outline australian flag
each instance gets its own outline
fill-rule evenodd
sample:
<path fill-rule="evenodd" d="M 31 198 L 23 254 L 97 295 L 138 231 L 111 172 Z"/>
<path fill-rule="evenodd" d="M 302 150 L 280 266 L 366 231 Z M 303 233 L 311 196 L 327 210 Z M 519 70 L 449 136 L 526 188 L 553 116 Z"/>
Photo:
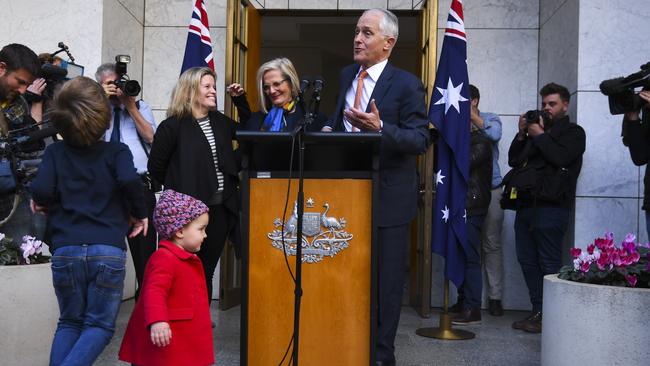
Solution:
<path fill-rule="evenodd" d="M 439 131 L 435 198 L 432 229 L 432 250 L 446 259 L 445 276 L 458 287 L 463 284 L 465 264 L 465 248 L 467 248 L 466 219 L 465 205 L 469 173 L 470 119 L 470 105 L 468 93 L 468 82 L 466 38 L 461 0 L 452 0 L 449 14 L 429 112 L 429 119 Z"/>
<path fill-rule="evenodd" d="M 214 70 L 213 52 L 209 30 L 208 18 L 204 0 L 196 0 L 189 26 L 189 30 L 187 39 L 182 67 L 181 74 L 186 70 L 192 67 L 202 67 L 206 66 Z"/>

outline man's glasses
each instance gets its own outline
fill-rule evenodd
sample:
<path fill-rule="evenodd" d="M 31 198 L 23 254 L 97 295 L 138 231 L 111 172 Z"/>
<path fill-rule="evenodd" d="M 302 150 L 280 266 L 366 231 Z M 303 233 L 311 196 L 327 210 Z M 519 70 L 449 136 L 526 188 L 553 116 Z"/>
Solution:
<path fill-rule="evenodd" d="M 273 89 L 278 89 L 283 83 L 287 81 L 287 79 L 282 79 L 282 80 L 274 82 L 269 85 L 263 85 L 263 91 L 265 92 L 269 92 L 271 87 L 275 88 Z"/>

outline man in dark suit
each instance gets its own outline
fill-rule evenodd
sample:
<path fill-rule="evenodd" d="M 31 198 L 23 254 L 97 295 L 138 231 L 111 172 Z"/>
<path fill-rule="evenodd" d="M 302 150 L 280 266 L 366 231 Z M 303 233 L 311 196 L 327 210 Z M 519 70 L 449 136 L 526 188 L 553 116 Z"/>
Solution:
<path fill-rule="evenodd" d="M 394 342 L 397 329 L 406 270 L 409 223 L 416 217 L 417 194 L 416 155 L 426 152 L 429 137 L 423 86 L 419 79 L 412 74 L 394 67 L 387 61 L 398 38 L 398 20 L 392 12 L 382 9 L 371 9 L 364 12 L 356 24 L 354 42 L 354 63 L 342 70 L 340 80 L 340 92 L 334 117 L 324 129 L 351 132 L 381 132 L 380 164 L 379 215 L 376 221 L 378 226 L 378 320 L 376 354 L 377 365 L 395 365 Z"/>

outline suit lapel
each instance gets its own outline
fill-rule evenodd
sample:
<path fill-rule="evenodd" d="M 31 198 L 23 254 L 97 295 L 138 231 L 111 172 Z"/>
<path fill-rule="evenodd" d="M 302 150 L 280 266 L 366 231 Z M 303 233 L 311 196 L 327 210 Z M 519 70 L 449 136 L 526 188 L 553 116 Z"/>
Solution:
<path fill-rule="evenodd" d="M 356 64 L 354 64 L 349 66 L 344 70 L 340 80 L 341 80 L 340 90 L 337 104 L 336 108 L 335 125 L 335 131 L 344 131 L 345 129 L 343 123 L 343 110 L 345 106 L 345 99 L 347 90 L 351 86 L 354 79 L 360 67 Z"/>
<path fill-rule="evenodd" d="M 391 80 L 394 73 L 394 69 L 390 63 L 387 63 L 385 67 L 375 85 L 372 95 L 371 95 L 366 109 L 366 113 L 370 113 L 370 101 L 374 99 L 376 104 L 379 109 L 383 99 L 391 85 Z"/>

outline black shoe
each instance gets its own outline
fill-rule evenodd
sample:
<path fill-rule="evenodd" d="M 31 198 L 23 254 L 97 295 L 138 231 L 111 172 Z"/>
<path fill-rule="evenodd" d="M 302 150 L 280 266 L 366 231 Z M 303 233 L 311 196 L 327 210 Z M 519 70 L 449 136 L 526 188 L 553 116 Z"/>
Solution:
<path fill-rule="evenodd" d="M 465 309 L 460 313 L 452 319 L 452 324 L 457 325 L 472 325 L 481 323 L 481 311 L 478 307 L 477 309 Z"/>
<path fill-rule="evenodd" d="M 463 310 L 463 300 L 458 300 L 457 303 L 448 308 L 448 313 L 461 313 Z"/>
<path fill-rule="evenodd" d="M 537 311 L 539 312 L 533 312 L 526 318 L 522 320 L 516 321 L 511 324 L 514 329 L 525 330 L 527 326 L 528 327 L 531 322 L 539 322 L 540 324 L 539 328 L 541 333 L 541 323 L 542 315 L 541 311 Z"/>
<path fill-rule="evenodd" d="M 501 300 L 494 300 L 490 299 L 489 302 L 489 314 L 493 316 L 503 316 L 504 314 L 502 305 Z"/>

